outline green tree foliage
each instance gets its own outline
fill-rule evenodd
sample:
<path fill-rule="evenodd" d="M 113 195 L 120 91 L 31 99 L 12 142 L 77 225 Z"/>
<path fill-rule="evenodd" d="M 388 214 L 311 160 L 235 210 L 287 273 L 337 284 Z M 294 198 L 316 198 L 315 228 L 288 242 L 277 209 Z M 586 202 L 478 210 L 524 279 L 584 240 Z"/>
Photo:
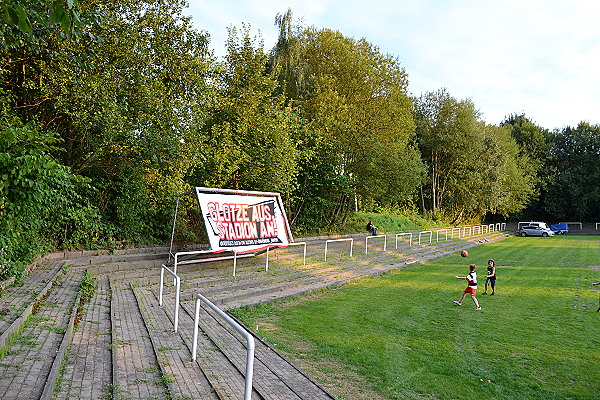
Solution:
<path fill-rule="evenodd" d="M 548 186 L 545 198 L 545 208 L 553 219 L 580 221 L 597 221 L 600 210 L 600 188 L 597 184 L 600 180 L 600 126 L 582 122 L 576 128 L 568 127 L 553 132 L 550 136 L 552 162 L 556 169 L 555 174 Z"/>
<path fill-rule="evenodd" d="M 52 132 L 40 131 L 32 124 L 23 124 L 8 108 L 5 100 L 0 110 L 0 263 L 3 267 L 0 271 L 0 278 L 21 273 L 24 266 L 40 251 L 55 247 L 66 248 L 76 245 L 90 246 L 99 241 L 100 218 L 95 209 L 86 199 L 86 194 L 93 190 L 89 185 L 89 180 L 73 174 L 70 170 L 57 162 L 51 153 L 61 141 Z"/>
<path fill-rule="evenodd" d="M 94 14 L 81 13 L 77 0 L 31 0 L 27 1 L 9 0 L 3 0 L 0 4 L 0 18 L 3 22 L 0 26 L 0 46 L 5 48 L 27 46 L 40 51 L 50 37 L 73 38 L 82 37 L 86 32 L 83 27 L 95 20 Z"/>
<path fill-rule="evenodd" d="M 289 195 L 296 181 L 298 155 L 293 137 L 299 126 L 299 120 L 292 110 L 284 105 L 284 96 L 275 94 L 278 82 L 266 73 L 267 56 L 264 52 L 261 44 L 257 44 L 246 27 L 239 38 L 236 29 L 231 29 L 227 45 L 228 53 L 218 76 L 217 89 L 208 106 L 209 117 L 202 129 L 207 141 L 201 150 L 203 163 L 199 165 L 193 179 L 205 186 L 274 191 Z"/>
<path fill-rule="evenodd" d="M 312 143 L 327 143 L 324 149 L 314 149 L 314 154 L 327 154 L 326 158 L 313 161 L 313 166 L 325 161 L 326 180 L 318 184 L 314 181 L 325 176 L 320 173 L 307 179 L 320 186 L 338 183 L 321 202 L 331 213 L 330 218 L 324 219 L 327 224 L 344 221 L 357 204 L 393 204 L 406 203 L 420 182 L 422 167 L 417 151 L 411 144 L 414 137 L 414 128 L 410 100 L 407 94 L 407 74 L 394 57 L 381 54 L 377 48 L 363 39 L 357 41 L 331 29 L 291 28 L 291 14 L 289 10 L 283 15 L 278 16 L 277 23 L 280 28 L 280 36 L 272 56 L 272 70 L 276 72 L 287 96 L 323 139 Z M 340 179 L 331 179 L 331 174 L 338 175 Z"/>
<path fill-rule="evenodd" d="M 434 213 L 441 213 L 449 216 L 454 222 L 482 218 L 487 212 L 506 216 L 525 207 L 532 196 L 535 171 L 531 168 L 528 155 L 522 154 L 520 148 L 511 136 L 508 128 L 487 125 L 480 121 L 478 113 L 470 100 L 457 101 L 443 89 L 436 92 L 429 92 L 414 100 L 414 110 L 417 123 L 417 135 L 422 156 L 429 167 L 427 189 L 423 191 L 425 207 Z"/>
<path fill-rule="evenodd" d="M 89 28 L 89 32 L 103 39 L 97 42 L 82 38 L 73 41 L 52 36 L 47 42 L 45 53 L 37 54 L 24 47 L 8 48 L 0 59 L 3 63 L 2 85 L 13 95 L 15 105 L 24 121 L 33 121 L 41 127 L 58 133 L 62 139 L 61 147 L 67 151 L 56 153 L 62 163 L 72 168 L 74 172 L 90 177 L 99 191 L 93 200 L 109 223 L 108 231 L 117 238 L 141 241 L 167 235 L 174 195 L 188 187 L 184 179 L 190 168 L 198 162 L 195 147 L 200 141 L 196 127 L 204 117 L 203 105 L 206 94 L 207 71 L 210 66 L 207 35 L 192 29 L 190 19 L 182 16 L 183 1 L 146 1 L 123 0 L 100 3 L 89 1 L 82 4 L 84 10 L 102 14 L 99 22 Z"/>
<path fill-rule="evenodd" d="M 555 173 L 554 165 L 550 162 L 550 143 L 548 139 L 549 135 L 548 130 L 538 126 L 523 114 L 514 114 L 507 117 L 500 125 L 510 128 L 512 137 L 519 146 L 519 155 L 523 156 L 519 166 L 533 177 L 534 189 L 526 208 L 518 212 L 517 216 L 521 219 L 541 219 L 546 217 L 546 212 L 543 206 L 546 187 L 551 180 Z"/>

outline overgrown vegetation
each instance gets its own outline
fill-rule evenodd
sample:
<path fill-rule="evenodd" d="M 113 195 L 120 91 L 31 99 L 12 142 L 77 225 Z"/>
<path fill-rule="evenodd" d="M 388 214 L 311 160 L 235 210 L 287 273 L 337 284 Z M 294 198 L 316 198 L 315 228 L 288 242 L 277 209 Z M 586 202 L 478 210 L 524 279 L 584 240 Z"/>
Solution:
<path fill-rule="evenodd" d="M 592 290 L 591 283 L 600 281 L 600 272 L 597 268 L 600 246 L 595 236 L 562 236 L 547 239 L 516 237 L 472 248 L 466 261 L 457 254 L 441 258 L 430 264 L 415 264 L 377 278 L 362 279 L 337 289 L 325 290 L 313 295 L 256 307 L 231 310 L 249 328 L 258 327 L 257 334 L 267 339 L 271 346 L 289 355 L 295 362 L 328 387 L 338 388 L 341 399 L 354 399 L 354 372 L 384 399 L 427 398 L 531 399 L 594 398 L 600 391 L 600 371 L 597 367 L 600 350 L 597 326 L 598 292 Z M 460 307 L 453 304 L 464 288 L 464 282 L 454 279 L 454 275 L 464 275 L 470 262 L 478 266 L 480 312 L 469 299 Z M 485 268 L 488 258 L 497 261 L 497 279 L 496 296 L 482 296 Z"/>
<path fill-rule="evenodd" d="M 524 115 L 513 115 L 495 125 L 484 123 L 471 100 L 459 100 L 442 90 L 410 98 L 408 73 L 401 65 L 401 56 L 386 55 L 365 39 L 355 40 L 336 31 L 295 24 L 290 10 L 275 17 L 280 37 L 274 49 L 265 49 L 247 26 L 231 29 L 224 60 L 216 60 L 209 50 L 209 32 L 197 31 L 183 14 L 185 0 L 56 1 L 44 0 L 26 3 L 9 0 L 0 5 L 0 127 L 0 279 L 20 275 L 35 256 L 51 249 L 115 247 L 125 243 L 163 243 L 169 237 L 176 196 L 196 185 L 281 192 L 294 232 L 348 231 L 356 219 L 355 212 L 371 212 L 383 209 L 448 223 L 512 216 L 584 221 L 598 216 L 598 190 L 600 126 L 584 123 L 552 132 L 536 125 Z M 194 202 L 182 203 L 178 229 L 182 240 L 197 240 L 201 219 Z"/>

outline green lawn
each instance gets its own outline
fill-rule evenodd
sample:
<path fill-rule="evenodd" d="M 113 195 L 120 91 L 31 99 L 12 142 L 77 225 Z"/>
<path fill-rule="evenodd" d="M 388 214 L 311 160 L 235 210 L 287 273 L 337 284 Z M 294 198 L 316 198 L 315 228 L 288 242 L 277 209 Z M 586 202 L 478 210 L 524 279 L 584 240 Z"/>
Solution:
<path fill-rule="evenodd" d="M 337 394 L 344 399 L 358 398 L 352 394 L 358 385 L 386 399 L 420 398 L 457 399 L 600 399 L 600 313 L 596 312 L 600 292 L 591 290 L 590 283 L 600 281 L 600 271 L 590 267 L 600 265 L 600 236 L 566 236 L 548 238 L 527 238 L 515 237 L 470 249 L 470 257 L 465 259 L 456 254 L 439 259 L 430 264 L 414 265 L 378 278 L 361 279 L 336 290 L 323 291 L 307 298 L 281 302 L 252 309 L 237 309 L 234 314 L 286 354 L 294 354 L 293 358 L 329 387 L 342 387 Z M 475 311 L 471 299 L 467 297 L 461 307 L 454 305 L 465 286 L 465 281 L 454 279 L 455 275 L 466 275 L 468 262 L 477 264 L 479 279 L 478 298 L 483 310 Z M 486 261 L 490 258 L 497 260 L 497 296 L 482 296 Z"/>

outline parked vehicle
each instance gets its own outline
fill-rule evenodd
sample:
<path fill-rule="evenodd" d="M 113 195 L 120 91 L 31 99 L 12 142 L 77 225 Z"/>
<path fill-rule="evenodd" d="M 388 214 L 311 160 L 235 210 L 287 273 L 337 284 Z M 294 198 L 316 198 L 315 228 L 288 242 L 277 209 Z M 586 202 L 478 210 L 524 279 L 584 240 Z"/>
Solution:
<path fill-rule="evenodd" d="M 563 234 L 563 235 L 568 233 L 569 229 L 568 228 L 568 224 L 557 224 L 555 225 L 550 225 L 550 229 L 556 234 L 559 235 Z"/>
<path fill-rule="evenodd" d="M 519 235 L 524 237 L 529 236 L 541 236 L 543 237 L 554 236 L 555 234 L 546 223 L 542 222 L 529 222 L 528 224 L 521 227 L 518 231 Z"/>

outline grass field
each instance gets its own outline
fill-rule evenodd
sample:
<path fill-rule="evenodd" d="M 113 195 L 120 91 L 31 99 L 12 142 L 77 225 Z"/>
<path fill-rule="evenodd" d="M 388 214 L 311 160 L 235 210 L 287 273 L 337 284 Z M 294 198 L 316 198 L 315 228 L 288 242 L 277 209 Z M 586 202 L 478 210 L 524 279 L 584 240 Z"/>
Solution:
<path fill-rule="evenodd" d="M 299 364 L 342 399 L 400 399 L 409 398 L 464 399 L 600 399 L 600 313 L 596 312 L 600 292 L 591 290 L 591 283 L 600 281 L 600 236 L 567 236 L 547 238 L 527 238 L 515 237 L 470 249 L 468 258 L 462 258 L 457 254 L 441 258 L 430 264 L 414 265 L 377 278 L 361 279 L 341 288 L 320 292 L 310 296 L 257 307 L 237 309 L 232 312 L 248 326 L 258 328 L 258 334 Z M 465 281 L 454 279 L 455 275 L 466 275 L 468 262 L 477 264 L 479 280 L 478 298 L 483 311 L 475 311 L 471 298 L 466 298 L 462 307 L 454 305 L 465 286 Z M 482 296 L 486 262 L 490 257 L 496 260 L 498 277 L 496 296 Z"/>

